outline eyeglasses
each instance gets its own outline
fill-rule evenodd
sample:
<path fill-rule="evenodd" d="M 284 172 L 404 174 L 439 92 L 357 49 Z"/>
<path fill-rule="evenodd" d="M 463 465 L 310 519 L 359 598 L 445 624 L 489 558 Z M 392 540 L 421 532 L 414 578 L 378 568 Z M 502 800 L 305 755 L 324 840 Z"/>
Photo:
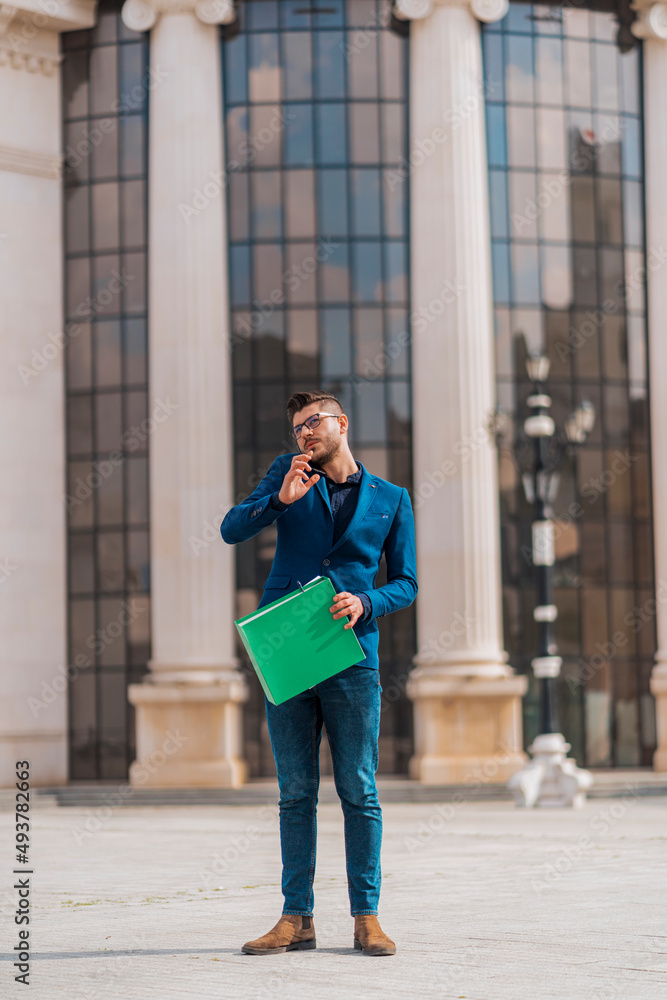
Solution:
<path fill-rule="evenodd" d="M 298 440 L 302 433 L 305 425 L 312 430 L 318 426 L 319 426 L 321 417 L 331 416 L 338 419 L 340 415 L 325 413 L 317 413 L 312 415 L 303 422 L 292 429 L 292 436 Z"/>

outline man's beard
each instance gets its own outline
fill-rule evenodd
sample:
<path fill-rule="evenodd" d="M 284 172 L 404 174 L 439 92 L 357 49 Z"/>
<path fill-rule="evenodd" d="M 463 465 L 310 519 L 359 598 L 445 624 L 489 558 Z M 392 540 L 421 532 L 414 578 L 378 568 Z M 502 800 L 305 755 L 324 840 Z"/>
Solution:
<path fill-rule="evenodd" d="M 321 456 L 316 460 L 311 461 L 310 466 L 322 468 L 336 456 L 340 450 L 341 445 L 340 441 L 336 442 L 336 441 L 325 444 L 320 438 L 319 442 L 324 450 Z M 308 448 L 306 445 L 305 451 L 307 454 Z"/>

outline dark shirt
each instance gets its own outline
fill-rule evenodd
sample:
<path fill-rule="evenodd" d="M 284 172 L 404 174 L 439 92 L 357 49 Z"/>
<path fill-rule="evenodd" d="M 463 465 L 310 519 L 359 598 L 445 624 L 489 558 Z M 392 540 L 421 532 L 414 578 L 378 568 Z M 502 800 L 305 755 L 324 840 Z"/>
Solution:
<path fill-rule="evenodd" d="M 357 462 L 357 471 L 349 475 L 344 482 L 338 483 L 330 477 L 319 467 L 311 463 L 312 470 L 324 478 L 327 488 L 334 522 L 333 545 L 337 541 L 347 528 L 356 508 L 362 471 L 361 465 Z M 369 617 L 371 610 L 371 603 L 367 593 L 361 592 L 355 595 L 359 597 L 364 608 L 364 614 L 357 620 L 364 621 Z M 279 510 L 284 510 L 291 505 L 282 503 L 278 498 L 279 491 L 275 491 L 270 498 L 270 506 Z"/>

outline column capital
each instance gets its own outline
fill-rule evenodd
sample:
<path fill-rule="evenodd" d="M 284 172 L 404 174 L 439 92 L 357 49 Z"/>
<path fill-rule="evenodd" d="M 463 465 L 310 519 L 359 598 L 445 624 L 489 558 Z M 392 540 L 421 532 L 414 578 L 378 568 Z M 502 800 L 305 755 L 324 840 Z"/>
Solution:
<path fill-rule="evenodd" d="M 236 8 L 233 0 L 125 0 L 121 13 L 123 23 L 130 29 L 136 31 L 147 31 L 154 27 L 159 17 L 170 14 L 193 13 L 201 23 L 209 25 L 231 24 L 236 19 Z"/>
<path fill-rule="evenodd" d="M 667 40 L 667 2 L 653 2 L 653 0 L 631 0 L 630 6 L 637 12 L 638 18 L 631 24 L 631 30 L 634 36 L 641 39 L 654 39 Z"/>
<path fill-rule="evenodd" d="M 394 0 L 394 15 L 401 20 L 423 20 L 430 16 L 437 7 L 454 7 L 467 8 L 477 19 L 486 23 L 493 22 L 501 19 L 507 14 L 509 7 L 509 0 Z"/>
<path fill-rule="evenodd" d="M 97 0 L 72 0 L 68 3 L 57 0 L 14 0 L 10 3 L 4 3 L 0 0 L 0 66 L 9 66 L 17 70 L 24 69 L 31 73 L 39 73 L 46 76 L 54 76 L 62 58 L 58 51 L 57 35 L 62 32 L 89 28 L 95 25 L 95 12 Z"/>
<path fill-rule="evenodd" d="M 16 33 L 16 24 L 28 24 L 33 31 L 42 30 L 57 32 L 85 29 L 94 26 L 97 0 L 71 0 L 64 2 L 57 0 L 11 0 L 10 4 L 0 2 L 0 37 L 9 35 L 12 31 Z"/>

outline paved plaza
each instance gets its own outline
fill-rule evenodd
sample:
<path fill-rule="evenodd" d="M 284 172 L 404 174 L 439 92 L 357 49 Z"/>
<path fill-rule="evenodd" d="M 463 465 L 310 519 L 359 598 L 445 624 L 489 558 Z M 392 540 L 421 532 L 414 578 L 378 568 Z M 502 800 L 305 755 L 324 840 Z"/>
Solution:
<path fill-rule="evenodd" d="M 32 881 L 30 993 L 13 979 L 16 890 L 12 888 L 13 813 L 0 812 L 3 870 L 2 996 L 76 1000 L 151 998 L 158 1000 L 297 1000 L 425 998 L 480 1000 L 661 1000 L 667 997 L 667 926 L 664 913 L 667 866 L 667 796 L 628 794 L 590 800 L 581 811 L 551 810 L 521 811 L 508 801 L 383 803 L 383 880 L 379 916 L 383 928 L 397 944 L 396 956 L 372 957 L 354 951 L 345 872 L 342 811 L 337 803 L 325 802 L 318 809 L 318 854 L 314 896 L 318 950 L 251 957 L 239 951 L 243 942 L 269 931 L 282 911 L 277 805 L 219 805 L 38 808 L 32 812 Z"/>

